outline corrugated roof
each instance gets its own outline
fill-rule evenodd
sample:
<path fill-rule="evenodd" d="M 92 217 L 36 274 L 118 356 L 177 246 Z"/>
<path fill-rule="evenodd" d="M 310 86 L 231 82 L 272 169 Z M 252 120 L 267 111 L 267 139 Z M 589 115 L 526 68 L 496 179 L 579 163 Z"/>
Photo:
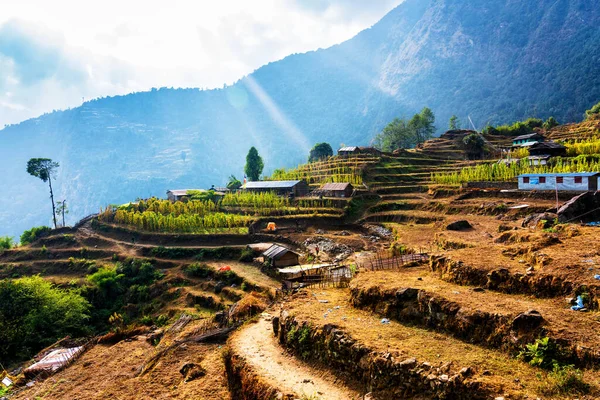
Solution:
<path fill-rule="evenodd" d="M 357 150 L 359 148 L 356 146 L 349 146 L 338 149 L 338 152 L 353 152 Z"/>
<path fill-rule="evenodd" d="M 564 148 L 566 147 L 561 144 L 553 142 L 540 142 L 532 144 L 531 147 L 540 148 L 551 148 L 553 149 Z"/>
<path fill-rule="evenodd" d="M 167 191 L 167 194 L 171 193 L 172 194 L 176 196 L 183 196 L 187 195 L 187 192 L 191 190 L 199 191 L 203 192 L 205 190 L 199 189 L 177 189 L 175 190 L 171 190 Z"/>
<path fill-rule="evenodd" d="M 276 189 L 291 188 L 295 186 L 301 182 L 303 182 L 299 180 L 294 181 L 261 181 L 247 182 L 244 186 L 245 189 Z"/>
<path fill-rule="evenodd" d="M 43 371 L 54 372 L 69 362 L 70 359 L 76 357 L 84 350 L 84 346 L 69 348 L 62 348 L 54 350 L 41 359 L 41 360 L 27 368 L 24 372 L 31 374 L 38 374 Z"/>
<path fill-rule="evenodd" d="M 514 138 L 513 137 L 513 141 L 529 139 L 535 137 L 543 137 L 541 134 L 537 133 L 532 133 L 530 134 L 529 134 L 518 136 Z"/>
<path fill-rule="evenodd" d="M 327 183 L 321 187 L 321 190 L 336 191 L 342 191 L 346 190 L 346 188 L 352 184 L 349 183 Z"/>
<path fill-rule="evenodd" d="M 305 271 L 307 271 L 319 269 L 328 268 L 332 266 L 332 264 L 328 263 L 325 263 L 321 264 L 314 264 L 300 265 L 278 269 L 279 274 L 293 274 Z"/>
<path fill-rule="evenodd" d="M 579 172 L 577 173 L 547 173 L 537 174 L 533 173 L 527 174 L 522 174 L 518 176 L 521 177 L 557 177 L 555 176 L 564 177 L 570 177 L 575 176 L 588 177 L 598 175 L 600 175 L 600 172 Z"/>
<path fill-rule="evenodd" d="M 296 254 L 298 254 L 289 249 L 285 247 L 280 245 L 274 244 L 263 253 L 263 256 L 268 258 L 277 259 L 289 252 Z"/>

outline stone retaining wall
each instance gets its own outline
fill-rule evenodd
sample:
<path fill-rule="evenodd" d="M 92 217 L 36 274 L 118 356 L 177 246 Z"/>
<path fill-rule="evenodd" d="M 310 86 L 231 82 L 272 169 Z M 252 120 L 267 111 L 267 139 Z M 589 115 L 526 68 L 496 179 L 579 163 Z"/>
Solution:
<path fill-rule="evenodd" d="M 231 399 L 242 400 L 287 400 L 293 400 L 293 395 L 285 395 L 264 381 L 260 377 L 246 361 L 243 357 L 233 354 L 232 350 L 228 350 L 224 355 L 224 361 L 229 390 L 231 395 Z"/>
<path fill-rule="evenodd" d="M 437 366 L 408 357 L 402 357 L 396 352 L 377 352 L 356 340 L 335 325 L 329 324 L 317 327 L 298 321 L 284 310 L 280 316 L 273 318 L 273 327 L 280 343 L 304 359 L 321 362 L 346 379 L 362 383 L 367 391 L 372 392 L 375 398 L 406 398 L 417 395 L 432 399 L 488 399 L 490 394 L 488 389 L 480 382 L 468 378 L 474 373 L 470 367 L 459 370 L 449 363 Z"/>

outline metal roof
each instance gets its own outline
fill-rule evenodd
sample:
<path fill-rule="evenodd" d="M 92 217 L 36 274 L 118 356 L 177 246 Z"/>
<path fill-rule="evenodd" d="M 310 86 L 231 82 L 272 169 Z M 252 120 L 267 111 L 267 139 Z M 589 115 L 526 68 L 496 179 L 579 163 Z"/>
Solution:
<path fill-rule="evenodd" d="M 556 149 L 560 148 L 564 148 L 566 147 L 561 144 L 553 142 L 538 142 L 531 145 L 533 148 L 534 146 L 537 148 L 556 148 Z"/>
<path fill-rule="evenodd" d="M 200 191 L 202 192 L 205 190 L 199 189 L 177 189 L 175 190 L 168 190 L 167 193 L 168 194 L 170 193 L 176 196 L 183 196 L 187 195 L 188 191 L 192 190 L 196 191 Z"/>
<path fill-rule="evenodd" d="M 248 182 L 242 187 L 245 189 L 275 189 L 292 188 L 303 181 L 300 180 L 296 180 L 294 181 L 260 181 Z"/>
<path fill-rule="evenodd" d="M 289 249 L 283 246 L 276 244 L 274 244 L 266 250 L 263 254 L 264 257 L 275 259 L 278 259 L 284 255 L 289 252 L 296 254 L 298 254 Z"/>
<path fill-rule="evenodd" d="M 543 135 L 542 135 L 538 133 L 530 133 L 532 134 L 521 135 L 514 138 L 513 137 L 513 141 L 528 139 L 535 137 L 539 137 L 543 138 Z"/>
<path fill-rule="evenodd" d="M 352 184 L 348 183 L 325 183 L 321 188 L 321 190 L 339 191 L 343 191 L 347 189 Z"/>
<path fill-rule="evenodd" d="M 359 149 L 358 148 L 357 146 L 348 146 L 339 149 L 338 152 L 353 152 Z"/>
<path fill-rule="evenodd" d="M 564 177 L 588 177 L 593 176 L 600 175 L 600 172 L 578 172 L 576 173 L 545 173 L 537 174 L 533 173 L 527 174 L 522 174 L 518 176 L 520 177 L 557 177 L 555 176 Z"/>
<path fill-rule="evenodd" d="M 332 264 L 328 263 L 324 263 L 322 264 L 314 264 L 300 265 L 278 269 L 279 274 L 293 274 L 301 272 L 332 267 Z"/>

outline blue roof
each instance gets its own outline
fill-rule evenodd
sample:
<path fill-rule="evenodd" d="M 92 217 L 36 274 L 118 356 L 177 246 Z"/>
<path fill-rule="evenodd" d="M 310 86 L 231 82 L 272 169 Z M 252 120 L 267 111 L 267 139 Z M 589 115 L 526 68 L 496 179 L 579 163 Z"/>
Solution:
<path fill-rule="evenodd" d="M 303 182 L 299 180 L 293 181 L 258 181 L 248 182 L 244 185 L 243 189 L 275 189 L 288 188 L 292 188 L 301 182 Z"/>
<path fill-rule="evenodd" d="M 519 175 L 519 177 L 535 177 L 539 176 L 552 177 L 558 176 L 563 177 L 577 176 L 584 177 L 588 177 L 598 175 L 600 175 L 600 172 L 580 172 L 576 173 L 541 173 L 535 174 L 537 173 L 523 174 Z"/>

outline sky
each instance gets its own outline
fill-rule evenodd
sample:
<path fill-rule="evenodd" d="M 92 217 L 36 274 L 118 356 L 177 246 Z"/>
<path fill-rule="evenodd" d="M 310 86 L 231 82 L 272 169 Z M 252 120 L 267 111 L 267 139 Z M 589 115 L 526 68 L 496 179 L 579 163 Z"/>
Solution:
<path fill-rule="evenodd" d="M 348 39 L 374 24 L 403 0 L 168 0 L 106 0 L 94 2 L 75 0 L 0 0 L 0 128 L 53 110 L 79 106 L 84 100 L 163 87 L 186 87 L 213 88 L 233 83 L 266 63 L 281 59 L 288 55 L 328 47 Z"/>

